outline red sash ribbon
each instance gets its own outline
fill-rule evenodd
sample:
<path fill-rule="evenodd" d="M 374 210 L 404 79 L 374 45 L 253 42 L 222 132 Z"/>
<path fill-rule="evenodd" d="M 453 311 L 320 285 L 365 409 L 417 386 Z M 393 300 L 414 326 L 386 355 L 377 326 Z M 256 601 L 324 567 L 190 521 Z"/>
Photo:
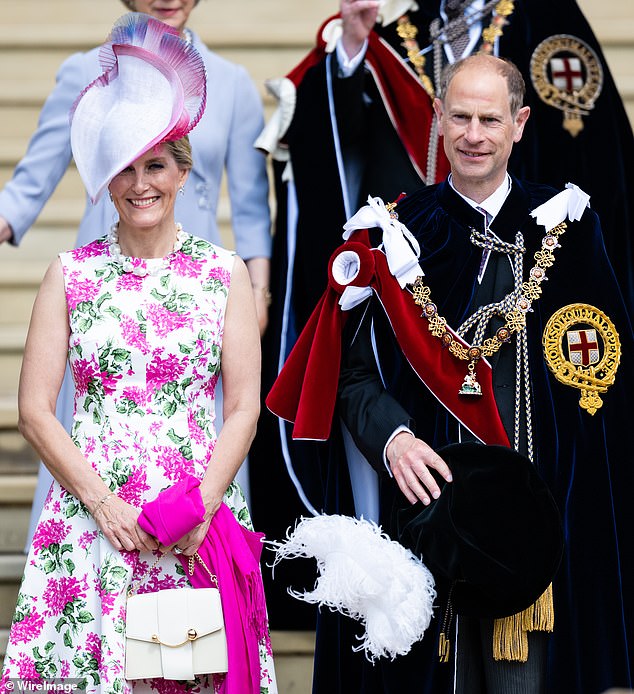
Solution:
<path fill-rule="evenodd" d="M 402 59 L 379 35 L 372 31 L 369 36 L 365 61 L 370 68 L 391 121 L 410 158 L 411 162 L 427 186 L 445 180 L 449 172 L 449 164 L 442 147 L 437 147 L 435 174 L 435 181 L 426 181 L 431 127 L 435 117 L 431 99 L 412 70 L 405 66 Z M 316 47 L 291 71 L 285 76 L 297 87 L 301 83 L 307 71 L 324 59 L 326 44 L 322 36 L 324 27 L 340 15 L 334 15 L 324 22 L 318 31 Z"/>
<path fill-rule="evenodd" d="M 430 333 L 418 307 L 407 290 L 403 290 L 390 272 L 384 253 L 359 241 L 368 235 L 356 233 L 353 241 L 349 241 L 334 252 L 329 265 L 329 285 L 310 317 L 266 399 L 266 405 L 277 416 L 294 423 L 292 439 L 327 440 L 330 434 L 339 378 L 341 357 L 341 333 L 348 315 L 339 308 L 338 299 L 345 288 L 332 277 L 332 263 L 342 251 L 352 251 L 359 256 L 360 269 L 355 279 L 347 286 L 370 287 L 382 304 L 403 354 L 418 377 L 447 410 L 485 444 L 510 445 L 501 420 L 492 390 L 492 369 L 486 361 L 480 359 L 476 366 L 476 376 L 482 390 L 482 396 L 460 396 L 459 391 L 467 371 L 466 363 L 456 358 Z"/>

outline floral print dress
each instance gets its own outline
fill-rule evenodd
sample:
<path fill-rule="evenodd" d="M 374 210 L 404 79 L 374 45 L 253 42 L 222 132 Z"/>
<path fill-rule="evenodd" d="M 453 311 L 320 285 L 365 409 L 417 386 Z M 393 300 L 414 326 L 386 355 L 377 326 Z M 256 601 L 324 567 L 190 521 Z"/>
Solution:
<path fill-rule="evenodd" d="M 219 377 L 225 308 L 234 254 L 187 233 L 181 249 L 170 256 L 167 268 L 160 260 L 134 260 L 152 272 L 142 277 L 125 271 L 111 258 L 106 238 L 61 255 L 70 325 L 69 361 L 76 388 L 72 438 L 109 487 L 130 504 L 138 508 L 188 473 L 203 478 L 215 444 L 214 393 Z M 8 644 L 0 690 L 5 691 L 9 678 L 36 680 L 67 679 L 85 684 L 86 691 L 119 694 L 131 692 L 212 692 L 220 687 L 221 678 L 202 677 L 191 683 L 166 680 L 128 681 L 124 679 L 125 595 L 131 582 L 141 581 L 138 593 L 189 585 L 178 559 L 168 553 L 156 565 L 153 553 L 118 552 L 99 531 L 87 508 L 55 481 L 48 496 L 29 553 Z M 260 644 L 261 694 L 272 694 L 277 691 L 270 645 Z M 242 525 L 252 527 L 242 490 L 233 482 L 223 499 Z"/>

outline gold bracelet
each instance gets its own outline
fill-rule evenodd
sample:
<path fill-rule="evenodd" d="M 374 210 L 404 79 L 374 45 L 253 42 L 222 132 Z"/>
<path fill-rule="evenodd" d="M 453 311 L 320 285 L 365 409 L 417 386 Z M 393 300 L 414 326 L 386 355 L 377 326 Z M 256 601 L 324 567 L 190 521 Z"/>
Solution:
<path fill-rule="evenodd" d="M 99 501 L 96 505 L 91 513 L 92 516 L 95 517 L 96 513 L 100 510 L 103 505 L 111 496 L 115 495 L 115 492 L 110 492 L 105 495 Z"/>

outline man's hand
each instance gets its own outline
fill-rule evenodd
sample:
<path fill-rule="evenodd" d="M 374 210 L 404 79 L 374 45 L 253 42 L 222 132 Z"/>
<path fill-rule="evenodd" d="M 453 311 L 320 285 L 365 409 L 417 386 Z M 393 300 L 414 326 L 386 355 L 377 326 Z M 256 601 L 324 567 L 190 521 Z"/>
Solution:
<path fill-rule="evenodd" d="M 443 459 L 434 452 L 432 448 L 423 441 L 406 432 L 399 432 L 388 445 L 386 453 L 394 477 L 400 489 L 409 501 L 414 504 L 419 500 L 428 505 L 431 501 L 430 495 L 435 499 L 440 496 L 440 489 L 429 468 L 435 469 L 448 483 L 452 481 L 451 471 Z"/>
<path fill-rule="evenodd" d="M 13 231 L 11 227 L 5 218 L 0 216 L 0 243 L 7 242 L 11 240 L 13 236 Z"/>
<path fill-rule="evenodd" d="M 380 0 L 341 0 L 340 10 L 343 26 L 342 45 L 350 59 L 358 54 L 377 20 L 378 11 L 381 4 Z"/>

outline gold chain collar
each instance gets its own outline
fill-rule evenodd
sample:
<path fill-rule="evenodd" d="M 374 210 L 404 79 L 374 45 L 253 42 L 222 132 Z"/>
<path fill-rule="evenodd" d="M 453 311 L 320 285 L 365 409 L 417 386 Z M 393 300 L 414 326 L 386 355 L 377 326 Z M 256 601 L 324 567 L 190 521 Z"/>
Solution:
<path fill-rule="evenodd" d="M 467 375 L 460 394 L 481 395 L 481 389 L 475 378 L 475 367 L 480 358 L 492 356 L 506 343 L 510 342 L 513 333 L 519 332 L 525 328 L 527 312 L 531 310 L 531 303 L 540 298 L 542 291 L 541 283 L 546 279 L 546 270 L 555 263 L 554 250 L 559 247 L 558 239 L 566 230 L 567 224 L 563 222 L 547 232 L 542 240 L 542 248 L 533 255 L 536 263 L 530 270 L 528 280 L 523 282 L 514 306 L 505 316 L 505 324 L 497 330 L 493 337 L 488 338 L 478 345 L 464 346 L 447 327 L 447 320 L 438 314 L 437 305 L 431 301 L 431 289 L 423 283 L 423 277 L 418 277 L 412 286 L 412 295 L 415 303 L 423 309 L 422 317 L 427 318 L 429 330 L 455 358 L 469 362 Z"/>
<path fill-rule="evenodd" d="M 495 45 L 495 41 L 503 35 L 503 27 L 508 24 L 508 17 L 514 12 L 514 4 L 513 0 L 501 0 L 497 4 L 495 8 L 491 23 L 482 33 L 482 44 L 479 52 L 491 54 Z"/>
<path fill-rule="evenodd" d="M 419 44 L 416 38 L 419 32 L 418 28 L 410 21 L 409 15 L 405 14 L 398 18 L 396 29 L 398 36 L 402 39 L 401 46 L 406 49 L 408 59 L 413 66 L 427 94 L 433 99 L 435 95 L 434 85 L 429 77 L 425 72 L 426 57 L 421 53 Z"/>
<path fill-rule="evenodd" d="M 432 100 L 435 96 L 435 89 L 432 81 L 425 71 L 426 57 L 421 52 L 417 37 L 419 30 L 411 21 L 407 13 L 398 18 L 396 25 L 396 30 L 401 42 L 401 46 L 406 50 L 408 60 L 413 66 L 425 90 Z M 480 51 L 488 54 L 492 53 L 495 41 L 503 35 L 503 28 L 508 22 L 508 18 L 514 10 L 514 0 L 500 0 L 495 7 L 491 23 L 482 31 L 482 43 Z"/>

